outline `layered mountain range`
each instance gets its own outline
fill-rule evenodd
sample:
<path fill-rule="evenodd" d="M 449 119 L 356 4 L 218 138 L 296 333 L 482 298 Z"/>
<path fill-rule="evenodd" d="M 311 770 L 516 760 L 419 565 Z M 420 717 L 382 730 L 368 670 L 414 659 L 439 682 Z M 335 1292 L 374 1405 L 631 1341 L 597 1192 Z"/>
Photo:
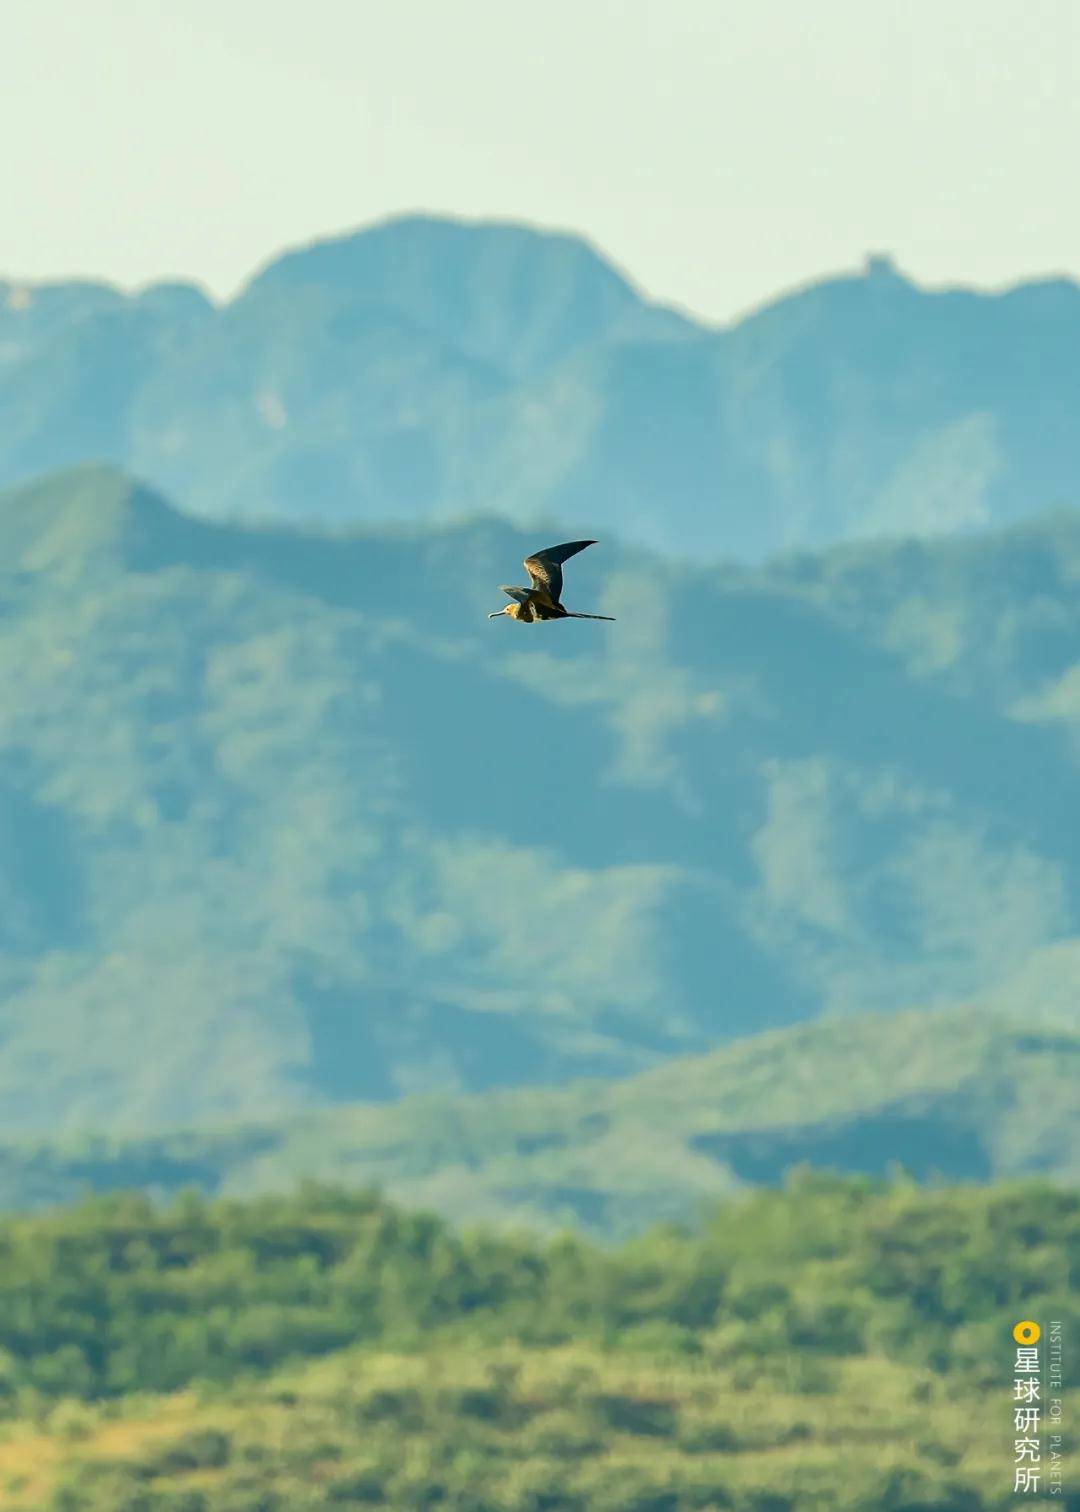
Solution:
<path fill-rule="evenodd" d="M 0 495 L 0 1133 L 11 1140 L 90 1130 L 135 1137 L 184 1125 L 286 1118 L 332 1104 L 635 1075 L 671 1057 L 703 1055 L 732 1040 L 820 1018 L 967 1002 L 1048 1035 L 1074 1031 L 1080 978 L 1080 862 L 1073 827 L 1080 692 L 1080 516 L 1067 512 L 977 538 L 839 547 L 759 567 L 692 567 L 606 541 L 572 562 L 567 601 L 618 619 L 525 627 L 484 617 L 537 539 L 498 522 L 327 535 L 196 521 L 118 471 L 90 466 Z"/>

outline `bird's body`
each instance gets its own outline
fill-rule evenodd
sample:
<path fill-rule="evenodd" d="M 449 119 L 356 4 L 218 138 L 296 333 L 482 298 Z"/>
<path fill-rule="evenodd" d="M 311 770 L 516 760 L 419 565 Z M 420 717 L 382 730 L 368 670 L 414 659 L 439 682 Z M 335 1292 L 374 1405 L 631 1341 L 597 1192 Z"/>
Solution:
<path fill-rule="evenodd" d="M 596 542 L 587 540 L 567 543 L 547 548 L 525 559 L 524 565 L 531 579 L 530 588 L 501 586 L 501 591 L 507 594 L 513 601 L 502 610 L 488 615 L 489 619 L 505 615 L 523 623 L 572 617 L 599 620 L 613 620 L 610 616 L 577 613 L 566 610 L 560 602 L 563 582 L 562 565 L 568 558 Z"/>

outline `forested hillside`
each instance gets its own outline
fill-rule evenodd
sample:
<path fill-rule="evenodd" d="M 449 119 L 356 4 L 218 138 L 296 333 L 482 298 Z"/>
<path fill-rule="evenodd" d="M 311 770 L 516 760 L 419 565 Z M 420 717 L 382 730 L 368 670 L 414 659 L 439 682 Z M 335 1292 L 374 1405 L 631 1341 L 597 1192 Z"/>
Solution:
<path fill-rule="evenodd" d="M 752 570 L 679 567 L 605 542 L 574 561 L 567 602 L 618 616 L 617 627 L 575 622 L 529 628 L 483 617 L 535 538 L 493 523 L 335 538 L 199 524 L 111 470 L 82 469 L 0 496 L 0 973 L 0 1106 L 6 1135 L 92 1128 L 134 1132 L 232 1117 L 262 1120 L 319 1103 L 633 1073 L 660 1059 L 820 1015 L 969 999 L 1046 1024 L 1075 1024 L 1079 856 L 1066 816 L 1074 806 L 1080 520 L 1070 514 L 969 543 L 864 548 Z"/>
<path fill-rule="evenodd" d="M 804 1179 L 787 1190 L 720 1207 L 700 1233 L 661 1230 L 614 1252 L 565 1238 L 549 1243 L 455 1232 L 365 1195 L 317 1191 L 257 1204 L 204 1204 L 190 1197 L 163 1211 L 128 1196 L 0 1225 L 0 1492 L 13 1512 L 303 1512 L 346 1505 L 523 1512 L 682 1512 L 686 1509 L 994 1509 L 1012 1505 L 1011 1326 L 1022 1315 L 1075 1330 L 1080 1207 L 1076 1197 L 1033 1185 L 939 1192 Z"/>
<path fill-rule="evenodd" d="M 601 256 L 580 239 L 515 226 L 408 217 L 286 254 L 261 271 L 233 301 L 217 307 L 194 287 L 167 283 L 130 296 L 102 284 L 0 284 L 0 485 L 91 458 L 129 467 L 200 514 L 341 522 L 442 521 L 489 513 L 530 527 L 556 518 L 670 552 L 761 556 L 781 548 L 877 534 L 933 534 L 1016 520 L 1060 504 L 1080 505 L 1076 405 L 1080 387 L 1080 289 L 1067 279 L 1025 284 L 999 295 L 920 290 L 879 257 L 861 275 L 836 278 L 780 298 L 727 329 L 712 329 L 650 304 Z"/>

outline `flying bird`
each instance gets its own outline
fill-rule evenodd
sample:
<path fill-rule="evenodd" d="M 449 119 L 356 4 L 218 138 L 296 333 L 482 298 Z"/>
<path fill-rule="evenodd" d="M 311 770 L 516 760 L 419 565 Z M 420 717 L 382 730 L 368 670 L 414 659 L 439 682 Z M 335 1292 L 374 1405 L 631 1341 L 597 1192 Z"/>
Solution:
<path fill-rule="evenodd" d="M 526 558 L 523 564 L 531 579 L 531 588 L 501 585 L 500 590 L 514 600 L 501 610 L 488 615 L 489 619 L 505 615 L 522 622 L 558 619 L 569 617 L 613 621 L 613 617 L 572 612 L 564 608 L 560 601 L 563 584 L 562 564 L 570 557 L 597 542 L 586 540 L 557 545 L 540 551 Z"/>

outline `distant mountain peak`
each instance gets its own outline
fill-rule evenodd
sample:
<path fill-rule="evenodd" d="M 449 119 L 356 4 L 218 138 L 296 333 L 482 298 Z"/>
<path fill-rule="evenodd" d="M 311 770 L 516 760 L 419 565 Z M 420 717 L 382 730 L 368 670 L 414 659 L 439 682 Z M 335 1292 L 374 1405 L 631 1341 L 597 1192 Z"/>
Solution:
<path fill-rule="evenodd" d="M 668 333 L 682 318 L 648 303 L 626 276 L 585 239 L 575 234 L 500 220 L 467 221 L 425 214 L 408 214 L 293 249 L 276 258 L 254 277 L 239 298 L 245 304 L 312 286 L 349 305 L 377 305 L 406 318 L 464 354 L 519 377 L 543 372 L 567 355 L 615 331 L 641 336 L 660 324 Z"/>
<path fill-rule="evenodd" d="M 391 266 L 387 271 L 401 275 L 406 273 L 409 256 L 425 260 L 447 257 L 472 260 L 479 256 L 570 262 L 591 270 L 599 278 L 622 289 L 629 298 L 641 298 L 629 279 L 586 238 L 575 233 L 502 218 L 467 219 L 422 212 L 407 212 L 346 231 L 314 239 L 276 255 L 249 281 L 248 290 L 279 279 L 324 281 L 339 276 L 350 280 L 359 272 L 371 271 L 380 257 L 406 258 L 406 265 Z"/>

